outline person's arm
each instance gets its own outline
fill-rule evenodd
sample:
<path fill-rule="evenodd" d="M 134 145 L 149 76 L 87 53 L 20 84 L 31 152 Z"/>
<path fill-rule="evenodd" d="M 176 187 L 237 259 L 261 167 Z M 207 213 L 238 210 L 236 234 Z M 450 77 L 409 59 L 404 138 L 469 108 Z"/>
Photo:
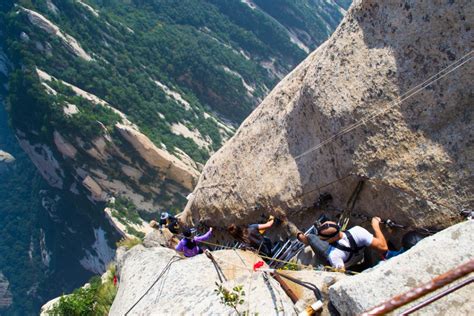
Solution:
<path fill-rule="evenodd" d="M 264 230 L 269 228 L 273 225 L 274 221 L 273 215 L 272 217 L 269 221 L 264 224 L 258 224 L 258 229 L 260 230 Z"/>
<path fill-rule="evenodd" d="M 296 236 L 298 239 L 298 235 L 304 232 L 301 232 L 299 228 L 293 223 L 287 220 L 285 220 L 282 222 L 287 231 L 291 236 Z"/>
<path fill-rule="evenodd" d="M 194 238 L 194 241 L 199 242 L 208 240 L 212 235 L 212 229 L 213 231 L 212 226 L 207 233 L 201 236 L 198 236 Z"/>
<path fill-rule="evenodd" d="M 184 242 L 185 244 L 184 237 L 178 244 L 175 249 L 176 250 L 180 252 L 183 252 L 184 250 Z"/>
<path fill-rule="evenodd" d="M 377 250 L 381 252 L 385 252 L 388 250 L 388 246 L 385 238 L 380 228 L 380 224 L 381 220 L 379 217 L 373 217 L 371 223 L 375 235 L 370 245 L 370 247 Z"/>

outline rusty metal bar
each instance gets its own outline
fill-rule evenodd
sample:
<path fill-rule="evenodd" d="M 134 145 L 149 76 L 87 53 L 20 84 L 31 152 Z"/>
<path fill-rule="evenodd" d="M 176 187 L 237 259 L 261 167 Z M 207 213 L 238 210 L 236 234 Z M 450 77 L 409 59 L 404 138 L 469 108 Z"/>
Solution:
<path fill-rule="evenodd" d="M 406 310 L 399 315 L 403 316 L 408 315 L 424 307 L 445 296 L 471 283 L 474 281 L 474 277 L 470 277 L 452 287 L 445 290 L 429 298 L 410 308 Z"/>
<path fill-rule="evenodd" d="M 474 259 L 470 261 L 431 280 L 431 281 L 420 286 L 412 289 L 402 294 L 393 297 L 389 300 L 363 313 L 362 316 L 375 315 L 380 315 L 388 313 L 427 294 L 436 290 L 468 274 L 474 271 Z"/>
<path fill-rule="evenodd" d="M 279 282 L 282 288 L 285 292 L 290 298 L 292 300 L 293 304 L 297 304 L 296 303 L 299 299 L 296 295 L 286 283 L 278 273 L 271 273 L 271 276 L 278 282 Z"/>

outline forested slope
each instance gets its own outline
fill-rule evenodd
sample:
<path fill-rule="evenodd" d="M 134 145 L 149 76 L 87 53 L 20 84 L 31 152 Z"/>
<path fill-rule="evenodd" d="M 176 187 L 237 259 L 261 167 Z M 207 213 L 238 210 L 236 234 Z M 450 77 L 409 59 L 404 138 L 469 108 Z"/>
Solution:
<path fill-rule="evenodd" d="M 164 206 L 180 209 L 184 202 L 184 197 L 196 181 L 203 163 L 233 134 L 235 126 L 250 112 L 283 75 L 287 73 L 332 32 L 345 9 L 335 2 L 305 1 L 277 1 L 273 7 L 264 1 L 138 1 L 83 1 L 21 0 L 14 5 L 4 4 L 7 51 L 14 67 L 10 80 L 10 119 L 20 138 L 20 143 L 52 186 L 77 192 L 84 186 L 93 200 L 107 201 L 111 194 L 132 200 L 139 210 L 153 211 Z M 135 147 L 137 136 L 161 158 L 168 162 L 154 163 L 145 149 Z M 168 166 L 177 164 L 179 170 L 170 171 Z"/>
<path fill-rule="evenodd" d="M 140 235 L 127 225 L 140 216 L 148 220 L 163 208 L 180 211 L 206 160 L 230 138 L 238 125 L 266 95 L 276 83 L 330 35 L 345 12 L 348 4 L 341 1 L 277 1 L 115 0 L 7 0 L 0 3 L 1 43 L 10 61 L 11 75 L 0 74 L 2 86 L 8 82 L 7 108 L 9 125 L 9 138 L 14 144 L 9 147 L 19 157 L 15 170 L 0 188 L 4 200 L 1 212 L 6 226 L 1 233 L 5 241 L 2 245 L 0 267 L 9 281 L 14 297 L 14 307 L 8 312 L 33 311 L 41 301 L 81 284 L 87 276 L 102 266 L 108 255 L 107 241 L 116 240 L 100 211 L 112 197 L 116 197 L 117 220 L 126 224 L 129 232 Z M 49 266 L 42 263 L 40 242 L 43 238 L 43 248 L 52 255 Z M 47 281 L 58 281 L 46 291 L 35 291 Z M 32 239 L 36 253 L 31 260 L 28 252 Z M 19 239 L 16 248 L 8 248 L 15 235 Z M 20 146 L 33 163 L 29 163 Z M 17 188 L 11 195 L 7 189 Z M 18 257 L 10 249 L 17 249 Z M 79 235 L 82 242 L 75 243 Z"/>

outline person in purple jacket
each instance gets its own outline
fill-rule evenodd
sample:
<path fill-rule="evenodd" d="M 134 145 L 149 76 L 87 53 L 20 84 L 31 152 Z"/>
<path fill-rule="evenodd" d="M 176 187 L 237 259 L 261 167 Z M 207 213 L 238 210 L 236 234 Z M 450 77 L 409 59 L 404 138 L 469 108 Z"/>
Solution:
<path fill-rule="evenodd" d="M 199 242 L 206 241 L 211 237 L 212 233 L 212 226 L 207 233 L 201 236 L 197 236 L 193 237 L 191 229 L 185 228 L 183 231 L 184 238 L 180 240 L 179 244 L 175 248 L 176 250 L 183 253 L 185 257 L 192 257 L 197 255 L 203 253 L 203 251 L 198 245 Z"/>

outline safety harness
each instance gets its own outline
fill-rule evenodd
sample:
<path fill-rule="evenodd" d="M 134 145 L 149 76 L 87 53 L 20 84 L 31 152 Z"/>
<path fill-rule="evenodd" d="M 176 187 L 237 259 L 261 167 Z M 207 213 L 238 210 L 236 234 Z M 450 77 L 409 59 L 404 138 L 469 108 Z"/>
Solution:
<path fill-rule="evenodd" d="M 354 255 L 355 254 L 359 253 L 361 250 L 365 248 L 366 247 L 359 247 L 356 242 L 352 235 L 349 231 L 345 231 L 344 233 L 345 233 L 349 241 L 350 247 L 349 247 L 339 244 L 339 240 L 335 242 L 330 244 L 332 246 L 336 248 L 349 253 L 349 257 L 345 261 L 345 263 L 350 261 Z"/>

